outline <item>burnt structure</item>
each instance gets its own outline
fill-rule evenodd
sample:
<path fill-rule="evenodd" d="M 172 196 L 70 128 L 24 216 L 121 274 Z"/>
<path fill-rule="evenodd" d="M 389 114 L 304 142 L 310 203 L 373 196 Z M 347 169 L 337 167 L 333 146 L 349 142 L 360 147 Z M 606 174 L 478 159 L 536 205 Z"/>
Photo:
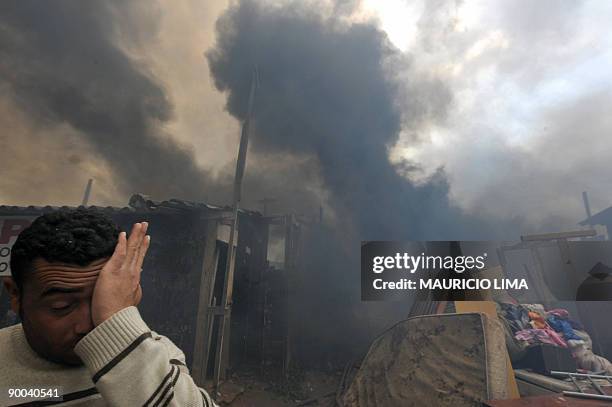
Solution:
<path fill-rule="evenodd" d="M 224 377 L 228 370 L 247 365 L 278 375 L 286 371 L 291 360 L 289 312 L 289 277 L 299 260 L 299 238 L 301 225 L 294 216 L 267 217 L 255 211 L 240 210 L 237 235 L 235 239 L 234 277 L 230 285 L 230 324 L 226 325 L 224 335 L 219 335 L 219 315 L 223 314 L 222 297 L 228 249 L 232 208 L 173 199 L 157 202 L 138 194 L 132 196 L 127 207 L 94 207 L 105 212 L 118 223 L 123 230 L 128 230 L 135 221 L 149 221 L 152 243 L 143 268 L 142 281 L 144 296 L 139 308 L 144 318 L 152 329 L 167 336 L 183 350 L 194 379 L 201 384 L 215 375 L 216 338 L 223 337 L 226 351 L 220 365 L 220 376 Z M 57 207 L 28 207 L 0 206 L 0 218 L 3 222 L 5 234 L 13 233 L 44 213 L 61 209 Z M 284 229 L 284 261 L 273 266 L 268 262 L 269 229 L 271 224 Z M 0 296 L 0 327 L 7 325 L 8 298 L 4 292 Z"/>

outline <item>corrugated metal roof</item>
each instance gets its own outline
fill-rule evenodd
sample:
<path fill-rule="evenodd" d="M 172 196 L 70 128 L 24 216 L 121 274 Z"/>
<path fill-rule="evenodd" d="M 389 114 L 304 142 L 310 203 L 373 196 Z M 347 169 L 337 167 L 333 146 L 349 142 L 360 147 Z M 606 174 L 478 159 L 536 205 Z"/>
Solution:
<path fill-rule="evenodd" d="M 155 201 L 142 194 L 133 194 L 129 201 L 129 206 L 124 207 L 102 206 L 91 205 L 86 207 L 110 213 L 123 212 L 150 211 L 179 210 L 194 210 L 201 209 L 215 211 L 231 211 L 231 206 L 217 206 L 205 203 L 176 199 L 172 199 L 161 201 Z M 0 205 L 0 214 L 5 213 L 24 215 L 34 214 L 35 215 L 42 213 L 55 211 L 61 209 L 75 209 L 84 206 L 16 206 Z M 240 212 L 247 215 L 261 217 L 261 213 L 240 208 Z"/>
<path fill-rule="evenodd" d="M 83 206 L 74 207 L 66 206 L 18 206 L 0 205 L 0 212 L 16 212 L 25 214 L 32 213 L 36 214 L 41 213 L 54 211 L 62 209 L 75 209 Z M 115 212 L 119 211 L 124 212 L 132 212 L 136 210 L 134 208 L 126 207 L 115 207 L 109 206 L 105 207 L 92 205 L 93 206 L 87 206 L 87 208 L 94 208 L 104 212 Z"/>
<path fill-rule="evenodd" d="M 230 211 L 232 210 L 231 206 L 217 206 L 205 203 L 198 202 L 178 199 L 172 199 L 161 201 L 153 201 L 146 196 L 141 194 L 134 194 L 130 199 L 129 204 L 131 208 L 153 210 L 161 208 L 180 209 L 184 210 L 197 209 L 203 209 L 217 211 Z M 257 211 L 253 211 L 244 209 L 240 209 L 238 212 L 253 216 L 262 216 L 262 214 Z"/>

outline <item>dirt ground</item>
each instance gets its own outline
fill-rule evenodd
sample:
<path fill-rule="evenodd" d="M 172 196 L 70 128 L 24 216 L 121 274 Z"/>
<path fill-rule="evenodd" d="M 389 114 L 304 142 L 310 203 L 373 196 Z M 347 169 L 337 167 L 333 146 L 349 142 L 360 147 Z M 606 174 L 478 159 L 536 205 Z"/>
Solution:
<path fill-rule="evenodd" d="M 217 402 L 224 406 L 241 407 L 272 407 L 315 406 L 333 407 L 335 403 L 335 396 L 342 373 L 341 371 L 333 372 L 311 371 L 294 372 L 287 380 L 266 380 L 253 372 L 246 371 L 236 372 L 220 386 L 220 393 L 216 398 Z"/>

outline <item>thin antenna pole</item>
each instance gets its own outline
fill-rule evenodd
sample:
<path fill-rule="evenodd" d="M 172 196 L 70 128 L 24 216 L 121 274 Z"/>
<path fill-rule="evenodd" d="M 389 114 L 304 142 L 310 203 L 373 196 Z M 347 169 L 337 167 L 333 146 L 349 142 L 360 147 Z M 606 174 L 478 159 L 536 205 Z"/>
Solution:
<path fill-rule="evenodd" d="M 89 201 L 91 191 L 93 182 L 93 179 L 90 178 L 86 186 L 82 202 L 82 206 L 87 206 Z"/>
<path fill-rule="evenodd" d="M 245 171 L 250 125 L 256 88 L 258 84 L 258 73 L 256 66 L 253 71 L 248 104 L 247 114 L 243 123 L 236 168 L 234 187 L 231 223 L 226 262 L 222 301 L 221 305 L 222 309 L 221 322 L 220 320 L 218 335 L 214 374 L 214 386 L 218 392 L 221 373 L 221 369 L 223 364 L 224 342 L 224 331 L 231 314 L 231 302 L 233 286 L 234 268 L 234 240 L 238 225 L 238 217 L 241 198 L 242 181 Z"/>
<path fill-rule="evenodd" d="M 584 205 L 587 217 L 587 219 L 590 225 L 591 217 L 591 212 L 590 205 L 587 192 L 583 190 L 582 194 Z"/>

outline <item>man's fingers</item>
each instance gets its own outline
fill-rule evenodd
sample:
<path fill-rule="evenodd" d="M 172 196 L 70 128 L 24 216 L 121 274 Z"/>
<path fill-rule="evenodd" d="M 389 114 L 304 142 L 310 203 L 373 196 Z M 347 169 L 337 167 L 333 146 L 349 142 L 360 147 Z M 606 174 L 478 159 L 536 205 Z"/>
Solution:
<path fill-rule="evenodd" d="M 126 257 L 125 261 L 127 265 L 132 265 L 136 257 L 137 257 L 138 249 L 141 243 L 142 237 L 142 233 L 143 225 L 140 223 L 134 223 L 130 236 L 127 242 L 127 250 Z"/>
<path fill-rule="evenodd" d="M 130 269 L 135 272 L 138 272 L 135 269 L 141 256 L 141 252 L 143 248 L 144 242 L 146 237 L 146 233 L 148 228 L 148 224 L 147 222 L 143 222 L 142 221 L 141 226 L 139 233 L 140 233 L 140 238 L 138 242 L 138 247 L 136 252 L 134 256 L 129 264 Z"/>
<path fill-rule="evenodd" d="M 148 222 L 141 222 L 141 227 L 142 225 L 141 232 L 141 240 L 143 239 L 146 234 L 148 227 Z"/>
<path fill-rule="evenodd" d="M 118 241 L 113 254 L 109 261 L 113 268 L 117 269 L 122 265 L 126 255 L 126 244 L 127 246 L 126 237 L 126 232 L 121 232 L 118 237 Z"/>
<path fill-rule="evenodd" d="M 151 238 L 145 235 L 148 228 L 148 222 L 140 222 L 133 225 L 129 238 L 126 238 L 126 232 L 121 232 L 113 255 L 109 261 L 109 266 L 116 270 L 123 270 L 139 279 L 141 267 Z"/>
<path fill-rule="evenodd" d="M 137 273 L 138 279 L 139 281 L 140 279 L 140 275 L 142 271 L 142 266 L 147 252 L 150 245 L 150 236 L 146 235 L 144 238 L 139 250 L 138 258 L 135 265 L 135 272 Z"/>

